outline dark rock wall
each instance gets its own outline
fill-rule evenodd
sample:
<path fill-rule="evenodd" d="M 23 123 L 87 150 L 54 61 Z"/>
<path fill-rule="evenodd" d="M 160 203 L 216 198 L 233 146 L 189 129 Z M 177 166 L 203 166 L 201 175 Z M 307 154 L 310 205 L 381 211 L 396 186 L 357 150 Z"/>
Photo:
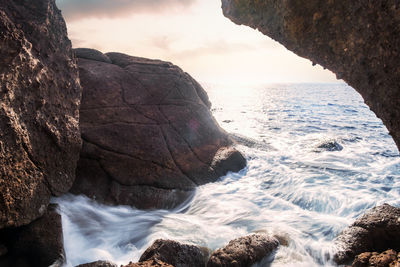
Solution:
<path fill-rule="evenodd" d="M 53 0 L 30 1 L 24 0 L 0 0 L 0 228 L 27 224 L 42 215 L 46 210 L 51 195 L 59 195 L 69 190 L 74 180 L 76 164 L 78 159 L 81 142 L 78 124 L 81 89 L 78 78 L 78 72 L 68 36 L 65 23 Z"/>
<path fill-rule="evenodd" d="M 366 103 L 384 123 L 393 137 L 398 147 L 400 146 L 400 2 L 396 0 L 357 0 L 353 1 L 331 0 L 222 0 L 223 14 L 235 23 L 248 25 L 258 30 L 284 45 L 288 49 L 334 72 L 338 78 L 344 80 L 362 95 Z"/>

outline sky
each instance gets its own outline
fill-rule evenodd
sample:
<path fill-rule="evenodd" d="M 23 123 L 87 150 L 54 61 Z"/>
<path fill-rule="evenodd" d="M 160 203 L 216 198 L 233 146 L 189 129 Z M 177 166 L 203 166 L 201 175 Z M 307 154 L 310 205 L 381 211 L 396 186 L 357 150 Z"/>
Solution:
<path fill-rule="evenodd" d="M 232 84 L 252 84 L 294 82 L 338 82 L 334 74 L 318 65 L 312 66 L 311 61 L 299 57 L 268 37 L 250 27 L 237 25 L 224 17 L 222 13 L 220 0 L 57 0 L 57 4 L 66 19 L 69 36 L 75 48 L 82 47 L 92 48 L 105 52 L 120 52 L 136 56 L 169 61 L 179 66 L 200 82 Z"/>

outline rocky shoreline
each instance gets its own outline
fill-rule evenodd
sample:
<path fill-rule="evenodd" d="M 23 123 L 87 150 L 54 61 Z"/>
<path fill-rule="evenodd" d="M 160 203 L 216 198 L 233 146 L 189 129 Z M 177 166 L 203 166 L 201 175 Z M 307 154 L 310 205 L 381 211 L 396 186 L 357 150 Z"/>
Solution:
<path fill-rule="evenodd" d="M 103 203 L 115 205 L 129 205 L 143 209 L 175 207 L 190 197 L 196 186 L 215 181 L 229 171 L 238 172 L 246 166 L 246 160 L 226 133 L 219 126 L 210 112 L 211 104 L 205 91 L 191 76 L 172 63 L 129 56 L 119 53 L 103 53 L 90 49 L 78 49 L 73 51 L 61 13 L 57 8 L 54 0 L 22 1 L 0 0 L 0 98 L 0 266 L 62 266 L 65 261 L 61 217 L 57 211 L 57 206 L 49 204 L 51 196 L 59 196 L 65 193 L 84 194 Z M 384 204 L 368 212 L 342 233 L 336 240 L 337 250 L 334 260 L 339 264 L 351 263 L 355 258 L 353 266 L 399 266 L 400 237 L 400 210 Z M 255 234 L 233 240 L 225 247 L 215 251 L 210 255 L 206 249 L 167 240 L 157 240 L 142 256 L 139 263 L 131 263 L 126 266 L 249 266 L 273 255 L 279 246 L 279 238 Z M 399 69 L 393 69 L 392 78 L 384 81 L 382 71 L 372 72 L 368 75 L 367 93 L 360 90 L 371 107 L 383 120 L 399 146 L 399 91 L 386 89 L 398 83 Z M 346 76 L 348 67 L 338 70 L 329 62 L 325 64 L 357 88 L 366 83 L 358 78 L 364 69 Z M 225 12 L 230 16 L 237 14 L 229 5 L 231 1 L 224 1 Z M 115 266 L 111 263 L 98 262 L 80 266 Z M 376 70 L 377 62 L 372 60 L 371 70 Z M 397 12 L 398 6 L 393 4 L 393 12 Z M 385 54 L 384 59 L 397 57 Z M 316 21 L 324 18 L 314 14 Z M 311 58 L 320 63 L 319 57 Z"/>

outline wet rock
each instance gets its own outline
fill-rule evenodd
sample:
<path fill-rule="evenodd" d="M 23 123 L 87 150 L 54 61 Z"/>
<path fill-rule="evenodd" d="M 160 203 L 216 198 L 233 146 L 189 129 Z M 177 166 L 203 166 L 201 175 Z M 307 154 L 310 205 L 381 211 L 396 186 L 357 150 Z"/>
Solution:
<path fill-rule="evenodd" d="M 387 204 L 383 204 L 368 211 L 354 222 L 351 226 L 347 228 L 339 235 L 335 241 L 337 249 L 334 259 L 338 264 L 343 264 L 352 261 L 356 255 L 370 251 L 376 251 L 380 252 L 392 248 L 396 250 L 400 250 L 400 208 L 393 207 Z"/>
<path fill-rule="evenodd" d="M 53 0 L 31 1 L 18 1 L 0 0 L 0 150 L 0 228 L 25 225 L 45 214 L 51 195 L 59 195 L 69 190 L 75 178 L 75 173 L 81 142 L 78 124 L 81 89 L 78 78 L 78 71 L 64 21 Z"/>
<path fill-rule="evenodd" d="M 63 243 L 63 237 L 61 217 L 56 210 L 58 205 L 50 204 L 46 213 L 40 218 L 27 225 L 13 229 L 10 228 L 1 230 L 0 235 L 1 241 L 5 243 L 8 249 L 8 253 L 4 257 L 0 257 L 0 266 L 5 267 L 23 266 L 34 267 L 49 266 L 51 265 L 55 267 L 63 265 L 65 257 Z"/>
<path fill-rule="evenodd" d="M 368 267 L 372 266 L 377 267 L 394 267 L 400 263 L 400 257 L 398 257 L 398 253 L 396 251 L 392 250 L 388 250 L 378 254 L 380 253 L 374 252 L 366 252 L 361 254 L 356 257 L 352 265 L 352 267 Z"/>
<path fill-rule="evenodd" d="M 167 263 L 154 259 L 156 260 L 150 260 L 142 262 L 136 263 L 130 263 L 127 265 L 121 267 L 177 267 L 172 265 L 171 265 Z"/>
<path fill-rule="evenodd" d="M 343 150 L 343 146 L 339 144 L 339 143 L 334 140 L 329 140 L 327 141 L 320 143 L 322 144 L 317 145 L 317 148 L 316 152 L 327 151 L 339 151 Z"/>
<path fill-rule="evenodd" d="M 250 266 L 260 261 L 269 256 L 276 250 L 279 245 L 279 241 L 275 238 L 260 234 L 254 234 L 249 236 L 243 237 L 230 241 L 227 246 L 224 247 L 213 252 L 207 264 L 207 267 L 228 266 Z"/>
<path fill-rule="evenodd" d="M 172 265 L 176 267 L 183 267 L 187 266 L 196 267 L 204 267 L 206 263 L 208 257 L 208 253 L 195 246 L 191 245 L 181 244 L 175 241 L 158 239 L 140 256 L 139 262 L 144 262 L 150 260 L 158 260 Z"/>
<path fill-rule="evenodd" d="M 79 57 L 80 78 L 83 89 L 81 112 L 81 125 L 83 145 L 77 171 L 77 178 L 71 192 L 77 194 L 83 193 L 104 203 L 133 205 L 139 208 L 172 208 L 191 196 L 191 192 L 196 186 L 214 181 L 229 171 L 238 171 L 245 167 L 246 161 L 240 153 L 232 147 L 233 143 L 226 133 L 220 128 L 211 114 L 208 96 L 201 86 L 186 73 L 176 66 L 167 62 L 134 57 L 118 53 L 101 54 L 101 52 L 88 49 L 76 50 Z"/>
<path fill-rule="evenodd" d="M 308 59 L 335 73 L 338 79 L 342 79 L 359 92 L 363 97 L 367 105 L 380 117 L 394 139 L 398 147 L 400 147 L 400 92 L 399 88 L 400 80 L 400 65 L 398 59 L 400 55 L 400 3 L 395 0 L 366 1 L 360 0 L 351 1 L 319 0 L 277 1 L 267 0 L 263 1 L 241 0 L 222 0 L 222 8 L 225 16 L 238 24 L 244 24 L 252 27 L 284 45 L 288 49 L 300 56 Z"/>
<path fill-rule="evenodd" d="M 111 262 L 107 261 L 97 261 L 95 262 L 88 263 L 84 264 L 81 264 L 75 267 L 117 267 L 119 266 Z"/>

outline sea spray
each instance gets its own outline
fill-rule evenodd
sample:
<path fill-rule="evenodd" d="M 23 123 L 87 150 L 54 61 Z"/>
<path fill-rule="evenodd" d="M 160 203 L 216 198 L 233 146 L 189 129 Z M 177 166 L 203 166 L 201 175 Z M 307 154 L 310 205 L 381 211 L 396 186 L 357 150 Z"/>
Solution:
<path fill-rule="evenodd" d="M 385 202 L 400 207 L 400 158 L 397 149 L 382 122 L 370 111 L 361 98 L 352 88 L 342 84 L 289 84 L 238 88 L 210 85 L 207 90 L 213 103 L 214 116 L 227 131 L 237 136 L 238 148 L 247 156 L 248 166 L 239 173 L 230 173 L 216 182 L 199 187 L 189 201 L 177 209 L 143 211 L 130 207 L 112 207 L 99 204 L 82 196 L 69 195 L 53 200 L 59 204 L 63 220 L 66 254 L 69 266 L 101 259 L 106 259 L 120 264 L 138 260 L 142 252 L 157 238 L 171 239 L 185 243 L 207 247 L 213 250 L 223 246 L 232 239 L 254 232 L 263 232 L 287 237 L 287 246 L 280 247 L 271 266 L 330 266 L 332 251 L 332 240 L 347 226 L 368 209 Z M 332 140 L 340 145 L 342 149 L 318 149 L 323 143 Z"/>

